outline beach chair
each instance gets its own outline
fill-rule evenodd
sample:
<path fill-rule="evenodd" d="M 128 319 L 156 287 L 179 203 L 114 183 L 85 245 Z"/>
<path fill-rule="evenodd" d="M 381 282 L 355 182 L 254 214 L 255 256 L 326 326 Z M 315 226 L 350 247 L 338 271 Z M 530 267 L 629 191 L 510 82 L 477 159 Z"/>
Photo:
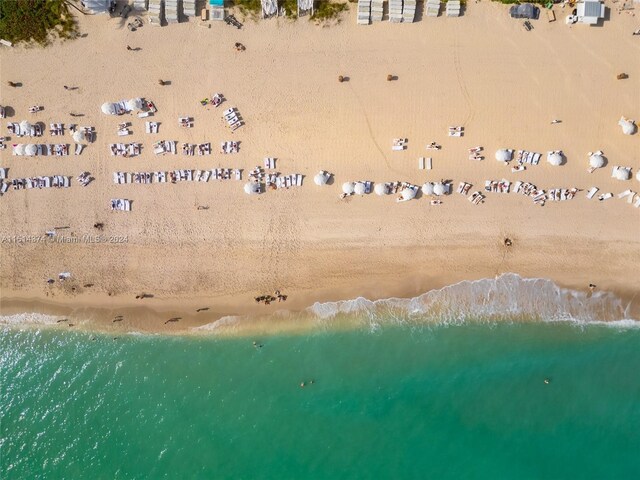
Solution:
<path fill-rule="evenodd" d="M 295 178 L 296 182 L 296 186 L 302 186 L 303 182 L 303 175 L 301 174 L 296 174 Z M 369 189 L 370 190 L 371 184 L 371 182 L 367 182 Z M 370 191 L 369 192 L 364 192 L 366 193 L 370 193 Z"/>
<path fill-rule="evenodd" d="M 234 170 L 235 180 L 239 180 L 238 181 L 242 179 L 242 170 L 240 169 L 236 169 Z"/>
<path fill-rule="evenodd" d="M 10 184 L 3 181 L 1 182 L 0 183 L 0 195 L 3 195 L 8 191 L 9 187 Z"/>
<path fill-rule="evenodd" d="M 599 201 L 603 201 L 613 197 L 613 194 L 611 193 L 604 193 L 606 194 L 601 194 L 598 198 Z"/>
<path fill-rule="evenodd" d="M 621 199 L 631 194 L 633 192 L 629 189 L 626 190 L 617 195 L 618 198 Z"/>
<path fill-rule="evenodd" d="M 640 196 L 638 196 L 638 197 L 633 205 L 635 208 L 639 208 L 640 206 Z"/>
<path fill-rule="evenodd" d="M 636 193 L 632 191 L 631 192 L 627 197 L 627 203 L 629 204 L 633 204 L 634 199 L 636 195 Z"/>

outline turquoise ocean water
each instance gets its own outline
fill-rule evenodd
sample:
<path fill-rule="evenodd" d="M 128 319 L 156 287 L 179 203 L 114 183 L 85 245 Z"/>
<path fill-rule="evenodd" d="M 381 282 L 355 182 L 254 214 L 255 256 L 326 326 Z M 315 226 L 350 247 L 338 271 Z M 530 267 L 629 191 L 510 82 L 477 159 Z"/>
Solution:
<path fill-rule="evenodd" d="M 107 335 L 5 326 L 0 332 L 1 479 L 425 479 L 640 479 L 640 330 L 630 322 L 617 322 L 617 326 L 566 322 L 469 322 L 429 324 L 393 322 L 350 330 L 320 328 L 301 335 L 276 335 L 257 339 L 263 347 L 253 347 L 254 338 L 174 337 L 147 335 Z"/>

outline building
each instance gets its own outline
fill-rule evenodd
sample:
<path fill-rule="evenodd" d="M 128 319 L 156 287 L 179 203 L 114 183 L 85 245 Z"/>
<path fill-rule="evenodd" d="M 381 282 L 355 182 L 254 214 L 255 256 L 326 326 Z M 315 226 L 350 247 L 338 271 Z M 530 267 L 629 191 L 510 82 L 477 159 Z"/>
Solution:
<path fill-rule="evenodd" d="M 596 25 L 600 19 L 604 19 L 605 15 L 605 5 L 597 0 L 587 0 L 577 4 L 577 22 L 590 25 Z"/>

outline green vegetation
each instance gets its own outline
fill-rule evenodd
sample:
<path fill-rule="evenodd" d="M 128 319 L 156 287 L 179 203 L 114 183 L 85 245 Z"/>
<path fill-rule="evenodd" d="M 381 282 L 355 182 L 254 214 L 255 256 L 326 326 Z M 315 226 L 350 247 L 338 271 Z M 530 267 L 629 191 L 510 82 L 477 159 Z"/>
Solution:
<path fill-rule="evenodd" d="M 285 0 L 281 3 L 281 7 L 283 7 L 285 11 L 285 16 L 289 18 L 293 18 L 293 19 L 297 18 L 297 0 Z"/>
<path fill-rule="evenodd" d="M 549 3 L 549 0 L 494 0 L 492 1 L 497 1 L 503 4 L 514 4 L 529 3 L 541 5 L 545 5 Z"/>
<path fill-rule="evenodd" d="M 56 36 L 64 39 L 73 38 L 77 33 L 75 20 L 69 10 L 69 0 L 0 0 L 0 37 L 14 43 L 31 41 L 43 45 L 48 44 L 51 39 Z"/>
<path fill-rule="evenodd" d="M 312 19 L 317 20 L 324 21 L 335 18 L 339 17 L 341 13 L 349 8 L 347 3 L 332 3 L 328 0 L 319 0 L 316 5 Z"/>
<path fill-rule="evenodd" d="M 310 19 L 318 21 L 324 21 L 338 17 L 340 13 L 348 9 L 348 3 L 333 3 L 329 0 L 316 0 L 314 14 Z M 261 13 L 261 0 L 230 0 L 229 3 L 238 8 L 243 15 L 249 16 L 257 19 Z M 285 17 L 292 19 L 297 19 L 297 0 L 279 0 L 279 6 L 284 9 Z M 357 0 L 347 0 L 350 2 L 357 2 Z"/>
<path fill-rule="evenodd" d="M 240 11 L 243 15 L 254 17 L 258 17 L 261 13 L 261 0 L 232 0 L 227 3 L 229 4 L 238 7 Z"/>

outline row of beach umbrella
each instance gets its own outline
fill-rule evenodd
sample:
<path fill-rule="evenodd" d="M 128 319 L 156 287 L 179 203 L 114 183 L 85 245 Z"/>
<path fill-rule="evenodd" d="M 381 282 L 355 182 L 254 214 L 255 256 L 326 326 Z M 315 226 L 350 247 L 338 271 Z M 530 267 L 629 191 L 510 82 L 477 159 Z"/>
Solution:
<path fill-rule="evenodd" d="M 111 115 L 117 115 L 123 113 L 120 106 L 116 103 L 111 102 L 107 102 L 102 105 L 101 110 L 104 114 Z M 126 108 L 130 111 L 139 110 L 143 110 L 144 106 L 143 98 L 134 98 L 129 100 L 125 101 Z"/>
<path fill-rule="evenodd" d="M 589 156 L 589 165 L 593 168 L 602 168 L 605 163 L 605 159 L 601 153 L 594 153 Z M 561 153 L 556 151 L 548 154 L 547 160 L 551 165 L 556 166 L 562 165 L 563 161 L 563 157 Z M 500 149 L 496 151 L 495 157 L 497 161 L 504 162 L 510 161 L 512 159 L 512 155 L 510 151 L 506 149 Z"/>

